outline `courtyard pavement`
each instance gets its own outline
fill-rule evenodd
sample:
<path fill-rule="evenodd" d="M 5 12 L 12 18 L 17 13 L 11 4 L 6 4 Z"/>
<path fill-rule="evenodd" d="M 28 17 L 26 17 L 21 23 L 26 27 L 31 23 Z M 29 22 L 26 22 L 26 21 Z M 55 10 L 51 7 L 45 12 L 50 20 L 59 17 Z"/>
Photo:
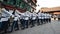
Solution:
<path fill-rule="evenodd" d="M 11 33 L 9 34 L 60 34 L 60 21 L 52 21 L 51 23 L 47 23 L 39 26 L 36 26 L 32 28 L 30 28 L 23 30 L 14 31 Z"/>

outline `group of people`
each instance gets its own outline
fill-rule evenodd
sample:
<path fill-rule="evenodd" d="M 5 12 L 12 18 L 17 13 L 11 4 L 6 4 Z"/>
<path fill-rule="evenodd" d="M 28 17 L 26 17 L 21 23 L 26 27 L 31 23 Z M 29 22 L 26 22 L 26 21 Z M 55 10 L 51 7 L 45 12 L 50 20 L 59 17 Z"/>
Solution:
<path fill-rule="evenodd" d="M 22 26 L 22 30 L 23 29 L 30 27 L 27 25 L 31 25 L 29 26 L 34 27 L 36 25 L 34 24 L 41 25 L 45 23 L 51 22 L 51 15 L 49 14 L 44 13 L 46 14 L 42 13 L 38 12 L 40 13 L 38 13 L 26 11 L 27 12 L 22 13 L 20 16 L 21 19 L 20 20 Z"/>
<path fill-rule="evenodd" d="M 11 10 L 9 10 L 4 7 L 1 7 L 0 10 L 1 10 L 0 13 L 0 34 L 3 32 L 5 32 L 3 33 L 12 32 L 14 27 L 15 30 L 19 30 L 18 24 L 18 20 L 19 18 L 15 15 L 13 11 L 15 11 L 10 9 Z M 11 27 L 10 31 L 8 31 L 9 27 Z"/>
<path fill-rule="evenodd" d="M 36 25 L 34 24 L 41 25 L 45 23 L 51 22 L 51 15 L 50 14 L 42 13 L 38 12 L 40 13 L 30 12 L 25 9 L 24 11 L 26 11 L 22 13 L 20 12 L 16 9 L 14 10 L 15 9 L 12 10 L 8 10 L 3 7 L 1 8 L 2 14 L 0 18 L 0 31 L 5 30 L 3 31 L 7 32 L 7 30 L 10 26 L 11 28 L 11 30 L 8 32 L 12 32 L 14 30 L 12 29 L 18 30 L 19 30 L 19 24 L 18 24 L 20 20 L 21 28 L 22 29 L 24 29 L 30 27 L 30 26 L 33 27 Z"/>

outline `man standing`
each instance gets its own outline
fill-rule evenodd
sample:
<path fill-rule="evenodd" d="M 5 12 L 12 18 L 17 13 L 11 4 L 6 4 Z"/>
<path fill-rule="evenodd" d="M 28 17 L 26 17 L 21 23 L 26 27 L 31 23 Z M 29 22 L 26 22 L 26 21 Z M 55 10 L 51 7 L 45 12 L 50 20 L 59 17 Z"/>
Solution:
<path fill-rule="evenodd" d="M 52 15 L 48 14 L 48 22 L 51 22 L 51 16 Z"/>
<path fill-rule="evenodd" d="M 45 15 L 44 12 L 42 18 L 43 16 L 43 24 L 45 24 Z"/>
<path fill-rule="evenodd" d="M 12 33 L 14 27 L 15 30 L 19 30 L 18 21 L 18 17 L 15 16 L 11 27 L 11 31 Z"/>
<path fill-rule="evenodd" d="M 42 24 L 41 21 L 41 15 L 42 15 L 39 11 L 38 16 L 38 23 L 37 21 L 38 25 Z"/>
<path fill-rule="evenodd" d="M 21 27 L 22 30 L 25 29 L 25 25 L 24 21 L 23 17 L 24 19 L 24 13 L 21 13 L 20 17 Z"/>
<path fill-rule="evenodd" d="M 36 17 L 37 17 L 36 13 L 33 12 L 31 15 L 31 19 L 32 21 L 31 22 L 32 26 L 30 27 L 34 27 L 36 22 L 34 21 L 36 21 Z"/>
<path fill-rule="evenodd" d="M 11 16 L 11 15 L 3 6 L 2 9 L 2 15 L 1 19 L 2 23 L 1 26 L 2 29 L 0 29 L 5 31 L 6 34 L 8 27 L 8 19 L 10 18 L 7 18 Z"/>
<path fill-rule="evenodd" d="M 3 31 L 4 29 L 4 33 L 7 33 L 8 25 L 8 18 L 4 17 L 5 18 L 1 18 L 1 22 L 2 20 L 1 25 L 1 30 Z"/>
<path fill-rule="evenodd" d="M 26 11 L 24 14 L 24 16 L 25 28 L 28 28 L 29 16 L 28 12 Z"/>
<path fill-rule="evenodd" d="M 44 14 L 42 13 L 41 19 L 42 17 L 41 22 L 43 25 L 44 23 Z"/>
<path fill-rule="evenodd" d="M 19 17 L 18 19 L 19 16 L 16 15 L 15 10 L 16 9 L 13 9 L 12 14 L 14 15 L 13 22 L 11 27 L 11 31 L 10 32 L 14 31 L 13 30 L 13 28 L 16 30 L 19 30 L 18 21 Z M 17 29 L 15 29 L 15 28 L 16 28 Z"/>
<path fill-rule="evenodd" d="M 47 21 L 47 17 L 45 13 L 45 24 Z"/>
<path fill-rule="evenodd" d="M 49 22 L 51 22 L 51 15 L 49 15 Z"/>

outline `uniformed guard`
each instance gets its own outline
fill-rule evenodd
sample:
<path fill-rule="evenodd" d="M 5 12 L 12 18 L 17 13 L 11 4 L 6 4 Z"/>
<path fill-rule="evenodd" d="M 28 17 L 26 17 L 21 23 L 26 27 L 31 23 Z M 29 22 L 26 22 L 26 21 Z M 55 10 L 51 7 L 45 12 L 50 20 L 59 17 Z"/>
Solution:
<path fill-rule="evenodd" d="M 28 27 L 31 23 L 30 24 L 31 20 L 31 12 L 30 11 L 26 11 L 26 15 L 27 14 L 29 18 L 28 23 Z"/>
<path fill-rule="evenodd" d="M 47 23 L 47 15 L 45 13 L 45 23 Z"/>
<path fill-rule="evenodd" d="M 44 25 L 46 23 L 45 20 L 45 12 L 44 15 Z"/>
<path fill-rule="evenodd" d="M 11 32 L 10 30 L 11 33 L 13 31 L 13 27 L 15 30 L 19 30 L 18 21 L 18 20 L 20 16 L 16 15 L 15 8 L 12 12 L 12 13 L 14 16 L 11 28 Z M 15 29 L 16 28 L 18 29 Z"/>
<path fill-rule="evenodd" d="M 32 19 L 31 15 L 32 17 L 32 12 L 27 13 L 29 14 L 29 25 L 31 25 Z"/>
<path fill-rule="evenodd" d="M 34 27 L 36 22 L 35 23 L 36 19 L 36 13 L 33 12 L 31 15 L 31 19 L 32 21 L 31 22 L 32 26 L 30 27 Z"/>
<path fill-rule="evenodd" d="M 49 18 L 49 22 L 51 22 L 51 16 L 52 15 L 48 14 Z"/>
<path fill-rule="evenodd" d="M 5 33 L 7 33 L 8 25 L 8 18 L 4 17 L 5 18 L 1 18 L 2 23 L 1 24 L 1 29 L 3 32 L 3 29 Z"/>
<path fill-rule="evenodd" d="M 44 23 L 44 15 L 43 12 L 41 18 L 43 19 L 41 21 L 43 25 Z"/>
<path fill-rule="evenodd" d="M 18 30 L 19 30 L 18 21 L 18 17 L 16 16 L 15 15 L 14 20 L 11 27 L 11 31 L 10 32 L 14 31 L 13 30 L 14 27 L 15 31 Z"/>
<path fill-rule="evenodd" d="M 49 15 L 47 13 L 47 22 L 49 22 Z"/>
<path fill-rule="evenodd" d="M 28 27 L 29 15 L 27 11 L 24 13 L 24 18 L 25 28 L 29 28 Z"/>
<path fill-rule="evenodd" d="M 47 14 L 48 20 L 49 23 L 49 14 Z"/>
<path fill-rule="evenodd" d="M 41 13 L 39 11 L 38 16 L 38 21 L 37 22 L 39 26 L 41 23 Z"/>
<path fill-rule="evenodd" d="M 51 15 L 49 13 L 49 22 L 51 22 Z"/>
<path fill-rule="evenodd" d="M 4 15 L 1 15 L 8 18 L 9 25 L 10 27 L 10 16 L 11 16 L 13 15 L 9 12 L 10 11 L 5 9 L 5 8 L 2 8 L 2 12 L 4 12 L 2 14 Z"/>
<path fill-rule="evenodd" d="M 21 13 L 20 17 L 21 27 L 22 30 L 25 29 L 24 17 L 24 13 Z"/>
<path fill-rule="evenodd" d="M 8 25 L 9 24 L 8 21 L 9 21 L 10 16 L 12 16 L 12 14 L 8 12 L 5 8 L 2 8 L 2 26 L 5 27 L 5 31 L 8 28 Z M 3 24 L 5 24 L 6 26 L 3 26 Z M 5 19 L 4 22 L 3 19 Z M 8 19 L 7 21 L 6 19 Z M 5 20 L 6 20 L 6 21 Z M 4 23 L 5 22 L 5 23 Z"/>
<path fill-rule="evenodd" d="M 50 15 L 46 14 L 47 24 L 49 21 L 49 16 Z"/>
<path fill-rule="evenodd" d="M 43 15 L 44 19 L 43 20 L 45 25 L 46 21 L 46 14 L 44 12 Z"/>

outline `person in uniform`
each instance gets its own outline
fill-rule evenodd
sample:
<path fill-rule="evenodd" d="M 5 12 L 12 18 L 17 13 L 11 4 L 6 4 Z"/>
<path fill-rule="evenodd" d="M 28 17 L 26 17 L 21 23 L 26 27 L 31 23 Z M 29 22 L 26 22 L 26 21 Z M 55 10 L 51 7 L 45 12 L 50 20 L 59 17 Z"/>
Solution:
<path fill-rule="evenodd" d="M 18 26 L 18 19 L 19 19 L 19 16 L 18 15 L 16 15 L 16 13 L 15 13 L 15 9 L 12 11 L 12 13 L 14 15 L 13 22 L 12 22 L 11 31 L 10 32 L 12 32 L 13 31 L 13 27 L 15 29 L 15 32 L 16 30 L 19 30 L 19 26 Z M 16 29 L 15 28 L 16 28 Z"/>
<path fill-rule="evenodd" d="M 22 13 L 21 12 L 20 17 L 21 29 L 24 30 L 25 28 L 24 17 L 24 13 Z"/>
<path fill-rule="evenodd" d="M 30 11 L 26 11 L 26 16 L 28 16 L 28 26 L 30 26 L 31 22 L 30 24 L 31 20 L 31 12 Z"/>
<path fill-rule="evenodd" d="M 31 22 L 32 26 L 30 27 L 34 27 L 36 22 L 35 23 L 36 19 L 36 13 L 33 12 L 31 15 Z"/>
<path fill-rule="evenodd" d="M 49 21 L 51 24 L 51 15 L 49 15 Z"/>
<path fill-rule="evenodd" d="M 16 30 L 14 31 L 19 30 L 18 21 L 18 17 L 16 16 L 15 15 L 14 20 L 11 27 L 11 31 L 12 33 L 14 27 L 14 29 Z"/>
<path fill-rule="evenodd" d="M 48 23 L 49 21 L 49 16 L 50 18 L 49 14 L 47 14 L 48 16 Z"/>
<path fill-rule="evenodd" d="M 1 27 L 2 25 L 2 30 L 4 30 L 6 34 L 8 27 L 8 20 L 9 18 L 7 17 L 11 16 L 7 10 L 3 7 L 2 6 L 2 11 L 1 9 L 2 12 L 1 22 L 2 21 Z"/>
<path fill-rule="evenodd" d="M 49 22 L 49 15 L 47 13 L 47 22 Z"/>
<path fill-rule="evenodd" d="M 2 10 L 2 18 L 1 16 L 2 25 L 1 25 L 3 30 L 3 27 L 6 33 L 7 31 L 9 22 L 8 24 L 8 20 L 11 15 L 13 14 L 10 14 L 3 6 L 1 12 Z"/>
<path fill-rule="evenodd" d="M 32 17 L 30 16 L 32 16 L 32 12 L 27 13 L 29 14 L 29 26 L 30 26 L 32 21 Z"/>
<path fill-rule="evenodd" d="M 28 28 L 29 16 L 28 12 L 26 11 L 24 14 L 24 18 L 25 28 Z"/>
<path fill-rule="evenodd" d="M 21 14 L 22 19 L 21 22 L 23 28 L 22 29 L 28 28 L 28 27 L 29 15 L 27 11 L 27 8 L 25 8 L 23 12 L 25 12 Z"/>
<path fill-rule="evenodd" d="M 45 20 L 46 20 L 45 17 L 45 13 L 43 13 L 43 16 L 44 20 L 43 18 L 44 24 L 46 23 Z"/>
<path fill-rule="evenodd" d="M 39 26 L 41 23 L 41 13 L 39 11 L 38 16 L 38 21 L 37 22 Z"/>
<path fill-rule="evenodd" d="M 43 24 L 45 24 L 45 19 L 44 21 L 45 17 L 45 14 L 43 14 Z"/>
<path fill-rule="evenodd" d="M 44 24 L 44 14 L 42 13 L 41 19 L 42 17 L 41 23 Z"/>
<path fill-rule="evenodd" d="M 1 30 L 3 31 L 4 29 L 4 33 L 7 33 L 8 25 L 8 18 L 4 17 L 5 18 L 1 18 L 2 23 L 1 24 Z"/>
<path fill-rule="evenodd" d="M 47 21 L 47 17 L 45 13 L 45 24 Z"/>
<path fill-rule="evenodd" d="M 49 16 L 48 21 L 51 22 L 51 16 L 52 15 L 48 14 L 48 18 Z"/>

